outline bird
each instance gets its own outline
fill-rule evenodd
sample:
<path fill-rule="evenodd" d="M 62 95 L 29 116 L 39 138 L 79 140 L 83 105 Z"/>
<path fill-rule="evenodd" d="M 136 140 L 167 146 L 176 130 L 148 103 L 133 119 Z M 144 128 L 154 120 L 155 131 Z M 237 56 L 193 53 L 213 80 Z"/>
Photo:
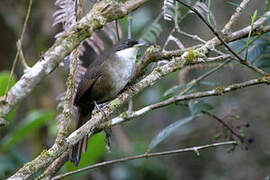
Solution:
<path fill-rule="evenodd" d="M 73 105 L 78 108 L 78 112 L 76 124 L 76 129 L 80 128 L 82 125 L 90 119 L 93 110 L 97 104 L 101 104 L 109 101 L 115 98 L 126 86 L 130 79 L 136 63 L 136 58 L 139 48 L 147 44 L 145 42 L 141 42 L 137 40 L 128 39 L 126 40 L 120 41 L 116 44 L 110 49 L 106 51 L 97 57 L 94 61 L 87 69 L 84 75 L 82 76 L 77 89 L 74 100 Z M 87 149 L 88 136 L 86 136 L 72 147 L 69 153 L 69 160 L 77 167 L 81 158 L 81 153 L 84 152 L 85 153 Z"/>

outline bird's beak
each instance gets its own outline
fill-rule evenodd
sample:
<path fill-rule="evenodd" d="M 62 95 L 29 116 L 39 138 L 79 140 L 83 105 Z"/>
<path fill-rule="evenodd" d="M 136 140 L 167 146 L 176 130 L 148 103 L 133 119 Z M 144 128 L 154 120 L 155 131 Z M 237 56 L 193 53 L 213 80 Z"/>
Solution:
<path fill-rule="evenodd" d="M 139 47 L 147 45 L 148 43 L 143 41 L 139 41 L 139 43 L 134 46 Z"/>

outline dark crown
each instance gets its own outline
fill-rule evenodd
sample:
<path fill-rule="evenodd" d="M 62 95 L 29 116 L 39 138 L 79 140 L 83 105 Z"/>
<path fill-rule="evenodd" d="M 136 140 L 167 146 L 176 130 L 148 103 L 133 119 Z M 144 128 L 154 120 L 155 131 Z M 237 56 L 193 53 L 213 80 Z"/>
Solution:
<path fill-rule="evenodd" d="M 138 44 L 140 43 L 136 40 L 126 39 L 128 40 L 124 40 L 119 42 L 114 46 L 116 52 L 117 51 L 118 51 L 132 47 L 137 44 Z"/>

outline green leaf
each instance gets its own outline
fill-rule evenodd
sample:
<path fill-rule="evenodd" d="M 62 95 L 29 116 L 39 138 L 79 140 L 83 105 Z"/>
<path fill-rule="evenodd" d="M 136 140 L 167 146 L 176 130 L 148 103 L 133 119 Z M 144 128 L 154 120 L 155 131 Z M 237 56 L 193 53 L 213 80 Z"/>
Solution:
<path fill-rule="evenodd" d="M 119 20 L 121 21 L 119 22 L 123 23 L 128 24 L 128 15 L 125 16 Z"/>
<path fill-rule="evenodd" d="M 146 34 L 142 39 L 147 42 L 150 43 L 154 43 L 155 42 L 157 37 L 156 37 L 154 33 L 150 32 Z"/>
<path fill-rule="evenodd" d="M 11 73 L 7 71 L 3 71 L 1 72 L 0 73 L 0 96 L 4 96 L 6 91 L 7 85 L 8 87 L 8 82 L 10 74 Z M 14 115 L 16 111 L 16 108 L 14 108 L 7 116 L 1 117 L 8 121 L 10 121 Z M 11 80 L 10 88 L 15 84 L 17 80 L 16 81 L 16 77 L 13 77 L 12 82 Z"/>
<path fill-rule="evenodd" d="M 270 0 L 265 0 L 265 11 L 269 11 L 270 7 Z"/>
<path fill-rule="evenodd" d="M 231 153 L 235 151 L 236 147 L 237 146 L 234 146 L 230 148 L 227 150 L 227 153 Z"/>
<path fill-rule="evenodd" d="M 193 116 L 197 115 L 203 111 L 208 111 L 213 109 L 213 106 L 209 104 L 204 102 L 205 101 L 190 101 L 189 106 L 189 108 L 191 112 L 192 116 Z"/>
<path fill-rule="evenodd" d="M 81 159 L 78 167 L 76 167 L 70 162 L 66 163 L 66 167 L 68 171 L 69 171 L 81 168 L 95 163 L 102 158 L 105 152 L 105 137 L 104 133 L 98 133 L 90 138 L 88 141 L 88 146 L 87 151 L 86 153 L 82 153 Z"/>
<path fill-rule="evenodd" d="M 6 89 L 7 87 L 10 74 L 11 73 L 7 71 L 4 71 L 0 72 L 0 96 L 1 96 L 5 95 Z M 11 87 L 15 84 L 17 80 L 16 79 L 14 76 L 13 79 L 11 82 Z"/>
<path fill-rule="evenodd" d="M 250 38 L 253 30 L 254 22 L 256 21 L 257 17 L 257 11 L 256 9 L 252 17 L 251 27 L 249 32 L 246 44 L 246 50 L 245 57 L 245 61 L 247 61 L 248 57 L 248 51 L 249 53 L 248 49 L 249 51 Z"/>
<path fill-rule="evenodd" d="M 160 24 L 155 24 L 151 30 L 151 32 L 153 32 L 157 38 L 159 36 L 162 30 L 162 28 Z"/>
<path fill-rule="evenodd" d="M 140 39 L 149 43 L 153 43 L 156 42 L 157 39 L 160 35 L 162 31 L 163 30 L 161 25 L 157 22 L 152 23 L 149 27 L 148 27 L 146 31 Z M 157 18 L 156 20 L 158 20 Z"/>
<path fill-rule="evenodd" d="M 169 95 L 173 95 L 172 94 L 181 90 L 187 86 L 185 85 L 177 85 L 175 86 L 174 86 L 171 88 L 165 91 L 165 93 L 163 95 L 164 97 Z"/>
<path fill-rule="evenodd" d="M 165 128 L 155 136 L 148 147 L 147 152 L 149 152 L 158 145 L 162 142 L 170 135 L 175 132 L 178 128 L 190 122 L 196 118 L 196 116 L 191 116 L 177 121 L 171 124 Z"/>
<path fill-rule="evenodd" d="M 33 135 L 33 132 L 38 128 L 44 124 L 48 121 L 53 119 L 55 115 L 53 112 L 49 111 L 37 110 L 33 110 L 35 111 L 30 112 L 21 122 L 20 124 L 16 125 L 15 129 L 13 130 L 11 134 L 7 135 L 2 141 L 1 144 L 1 148 L 5 150 L 6 150 L 9 148 L 13 145 L 19 142 L 25 138 L 27 136 L 31 134 Z"/>
<path fill-rule="evenodd" d="M 268 55 L 270 51 L 269 47 L 270 43 L 269 41 L 263 39 L 263 38 L 259 40 L 257 40 L 254 44 L 254 45 L 249 46 L 248 61 L 250 62 L 255 61 L 253 60 L 259 61 L 261 56 L 263 57 L 263 55 Z"/>
<path fill-rule="evenodd" d="M 267 72 L 270 72 L 269 61 L 270 45 L 270 41 L 268 40 L 270 37 L 270 33 L 265 33 L 263 36 L 251 37 L 250 40 L 248 47 L 248 52 L 247 61 L 257 67 L 262 69 Z M 244 57 L 244 56 L 247 52 L 246 53 L 247 50 L 244 44 L 247 44 L 248 41 L 247 38 L 245 39 L 239 40 L 232 43 L 230 43 L 231 48 L 238 52 L 241 51 L 241 56 Z"/>
<path fill-rule="evenodd" d="M 217 134 L 214 136 L 215 140 L 217 140 L 221 139 L 221 134 Z"/>
<path fill-rule="evenodd" d="M 265 71 L 270 72 L 270 57 L 266 58 L 262 58 L 258 61 L 255 62 L 257 63 L 254 63 L 254 65 L 261 69 L 263 69 Z"/>

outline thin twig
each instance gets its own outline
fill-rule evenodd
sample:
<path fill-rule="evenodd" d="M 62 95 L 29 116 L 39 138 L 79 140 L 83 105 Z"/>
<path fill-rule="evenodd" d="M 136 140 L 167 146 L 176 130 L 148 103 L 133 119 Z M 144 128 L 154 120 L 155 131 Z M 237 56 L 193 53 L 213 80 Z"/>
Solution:
<path fill-rule="evenodd" d="M 229 61 L 226 61 L 215 68 L 213 68 L 213 69 L 194 80 L 187 84 L 187 88 L 180 94 L 183 95 L 185 94 L 191 89 L 199 82 L 203 79 L 207 77 L 218 70 L 219 69 L 228 63 L 232 61 L 231 60 L 227 60 Z M 247 43 L 247 47 L 248 46 L 254 42 L 255 42 L 257 38 L 254 38 L 253 40 Z M 226 59 L 230 57 L 229 55 L 225 55 L 225 58 L 224 56 L 220 56 L 224 59 Z M 244 47 L 238 51 L 238 55 L 239 54 L 246 48 Z M 219 57 L 214 57 L 217 58 L 221 58 Z"/>
<path fill-rule="evenodd" d="M 4 101 L 8 100 L 7 99 L 7 94 L 11 84 L 12 78 L 13 80 L 13 76 L 15 69 L 15 67 L 17 63 L 19 55 L 19 51 L 18 50 L 15 56 L 15 59 L 13 61 L 12 67 L 9 78 L 7 87 L 6 88 L 5 92 Z"/>
<path fill-rule="evenodd" d="M 224 66 L 230 62 L 231 62 L 231 60 L 227 60 L 216 67 L 207 72 L 201 76 L 200 76 L 197 78 L 193 80 L 189 83 L 188 82 L 187 87 L 183 92 L 182 90 L 181 95 L 187 94 L 186 93 L 191 89 L 198 83 L 202 80 L 209 76 Z M 230 56 L 226 57 L 229 58 L 229 57 Z M 224 59 L 226 59 L 225 57 Z"/>
<path fill-rule="evenodd" d="M 232 129 L 227 123 L 215 115 L 207 111 L 203 110 L 202 109 L 201 113 L 209 116 L 210 117 L 211 117 L 216 120 L 220 123 L 226 128 L 234 135 L 242 142 L 244 141 L 244 137 L 243 137 Z M 186 103 L 177 103 L 177 105 L 181 105 L 186 107 L 189 108 L 189 105 Z"/>
<path fill-rule="evenodd" d="M 237 145 L 237 142 L 235 141 L 226 141 L 228 142 L 223 142 L 210 144 L 199 146 L 187 148 L 173 150 L 169 151 L 165 151 L 152 153 L 146 153 L 148 152 L 138 155 L 125 157 L 119 159 L 106 161 L 92 165 L 73 171 L 54 177 L 52 180 L 55 180 L 63 178 L 70 175 L 82 172 L 88 170 L 108 165 L 137 159 L 148 158 L 162 156 L 168 155 L 172 155 L 187 152 L 194 152 L 197 154 L 195 155 L 200 155 L 199 152 L 199 150 L 205 149 L 213 147 L 229 145 Z"/>
<path fill-rule="evenodd" d="M 29 0 L 29 3 L 27 13 L 23 27 L 23 28 L 20 39 L 21 43 L 23 42 L 24 36 L 26 29 L 28 21 L 29 20 L 32 7 L 32 0 Z"/>
<path fill-rule="evenodd" d="M 167 51 L 166 50 L 165 51 L 166 47 L 168 44 L 170 40 L 170 38 L 172 35 L 176 30 L 180 30 L 179 26 L 179 22 L 180 24 L 182 20 L 183 19 L 189 14 L 188 12 L 186 13 L 180 18 L 178 18 L 178 15 L 176 15 L 175 20 L 174 18 L 174 23 L 175 25 L 171 30 L 167 37 L 167 39 L 164 44 L 162 50 L 163 52 Z M 179 5 L 177 1 L 176 3 L 175 14 L 176 14 L 178 13 L 176 13 L 179 7 L 178 7 Z M 177 22 L 176 20 L 177 18 Z"/>
<path fill-rule="evenodd" d="M 182 0 L 176 0 L 183 5 L 188 8 L 196 14 L 197 14 L 197 15 L 207 26 L 212 32 L 222 43 L 231 53 L 241 61 L 244 61 L 239 55 L 232 50 L 229 46 L 221 37 L 218 33 L 204 18 L 197 10 L 190 5 L 186 3 L 181 1 Z"/>
<path fill-rule="evenodd" d="M 202 111 L 202 113 L 207 115 L 212 118 L 216 120 L 220 123 L 226 128 L 234 135 L 242 142 L 244 141 L 244 137 L 237 133 L 225 122 L 221 119 L 215 115 L 207 111 Z"/>
<path fill-rule="evenodd" d="M 7 95 L 7 93 L 10 87 L 13 76 L 15 69 L 16 63 L 17 65 L 18 58 L 20 54 L 20 51 L 22 47 L 21 43 L 22 45 L 23 40 L 27 25 L 30 15 L 32 6 L 32 0 L 29 0 L 29 3 L 26 17 L 25 18 L 25 19 L 22 31 L 20 38 L 18 42 L 19 42 L 20 46 L 18 46 L 16 55 L 15 56 L 15 60 L 14 58 L 13 63 L 11 71 L 8 82 L 7 88 L 6 88 L 4 100 L 6 101 Z M 26 62 L 23 62 L 23 64 L 25 63 L 26 65 Z"/>
<path fill-rule="evenodd" d="M 118 20 L 115 20 L 115 26 L 116 30 L 117 40 L 120 41 L 120 37 L 119 30 Z"/>
<path fill-rule="evenodd" d="M 241 62 L 241 64 L 245 65 L 251 69 L 252 69 L 256 72 L 262 75 L 268 74 L 262 70 L 252 65 L 247 62 L 234 51 L 230 47 L 221 37 L 217 31 L 211 26 L 197 10 L 188 4 L 181 1 L 182 0 L 176 0 L 183 5 L 188 8 L 196 14 L 198 15 L 198 16 L 207 26 L 218 39 L 234 56 Z"/>
<path fill-rule="evenodd" d="M 133 17 L 133 13 L 131 12 L 128 16 L 128 39 L 132 39 L 132 31 Z"/>
<path fill-rule="evenodd" d="M 266 13 L 262 15 L 259 19 L 257 19 L 253 26 L 254 31 L 252 33 L 253 36 L 260 35 L 264 34 L 265 33 L 270 31 L 270 29 L 269 25 L 265 25 L 264 27 L 265 22 L 269 19 L 270 13 L 270 11 L 267 11 Z M 228 40 L 227 42 L 237 41 L 238 40 L 248 37 L 249 32 L 250 32 L 251 27 L 250 25 L 244 28 L 234 32 L 229 36 L 228 35 Z M 216 45 L 220 45 L 222 43 L 218 41 Z"/>
<path fill-rule="evenodd" d="M 193 35 L 185 32 L 179 29 L 178 28 L 177 32 L 183 35 L 198 41 L 202 43 L 206 43 L 206 41 L 201 38 L 197 35 Z"/>
<path fill-rule="evenodd" d="M 136 117 L 142 116 L 142 115 L 147 113 L 152 110 L 160 108 L 176 103 L 193 99 L 196 99 L 204 97 L 215 96 L 224 95 L 222 94 L 228 93 L 235 90 L 260 84 L 270 84 L 270 77 L 265 76 L 267 77 L 265 77 L 260 78 L 251 80 L 240 83 L 232 84 L 226 87 L 223 86 L 215 88 L 211 90 L 200 92 L 196 92 L 186 95 L 178 95 L 157 103 L 149 105 L 144 107 L 139 110 L 132 112 L 127 111 L 114 118 L 113 119 L 99 125 L 97 129 L 102 129 L 106 127 L 109 127 L 117 125 Z"/>
<path fill-rule="evenodd" d="M 25 69 L 26 71 L 29 67 L 28 64 L 26 62 L 25 58 L 23 54 L 21 41 L 19 39 L 17 42 L 17 49 L 19 52 L 19 56 L 21 60 L 21 62 Z"/>

